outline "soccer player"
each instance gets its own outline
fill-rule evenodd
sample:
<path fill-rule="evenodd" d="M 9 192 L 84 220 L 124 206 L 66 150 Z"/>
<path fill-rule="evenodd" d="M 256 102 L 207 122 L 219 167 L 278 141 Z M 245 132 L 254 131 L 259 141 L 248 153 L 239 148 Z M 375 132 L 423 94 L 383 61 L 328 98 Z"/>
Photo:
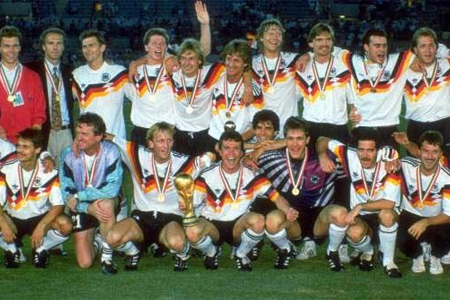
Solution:
<path fill-rule="evenodd" d="M 5 163 L 0 169 L 0 239 L 4 242 L 2 246 L 5 250 L 5 264 L 7 268 L 19 268 L 20 254 L 16 244 L 20 244 L 24 234 L 30 234 L 33 264 L 38 268 L 47 268 L 49 264 L 49 249 L 66 241 L 71 231 L 71 221 L 63 212 L 65 203 L 61 193 L 57 171 L 45 172 L 39 157 L 42 148 L 41 131 L 34 129 L 26 129 L 18 134 L 17 159 Z"/>
<path fill-rule="evenodd" d="M 1 58 L 0 71 L 0 109 L 1 113 L 0 124 L 0 136 L 7 139 L 16 145 L 17 141 L 17 136 L 19 132 L 27 128 L 42 129 L 42 125 L 46 119 L 45 111 L 46 107 L 43 89 L 38 74 L 20 64 L 19 57 L 21 49 L 22 35 L 16 27 L 12 26 L 4 26 L 0 31 L 0 54 Z"/>
<path fill-rule="evenodd" d="M 93 263 L 97 249 L 102 248 L 101 260 L 103 273 L 108 275 L 115 274 L 117 271 L 112 261 L 112 250 L 105 240 L 106 234 L 116 221 L 115 211 L 118 206 L 120 189 L 122 182 L 123 169 L 120 154 L 120 150 L 114 143 L 103 140 L 106 130 L 106 126 L 101 117 L 93 113 L 85 113 L 79 117 L 76 129 L 76 152 L 70 146 L 63 150 L 60 159 L 60 178 L 63 194 L 69 208 L 72 213 L 72 218 L 75 246 L 75 252 L 78 264 L 81 268 L 89 268 Z M 102 237 L 101 245 L 93 244 L 94 233 L 97 226 Z"/>
<path fill-rule="evenodd" d="M 252 271 L 252 266 L 247 254 L 264 236 L 264 216 L 247 210 L 256 197 L 265 194 L 276 204 L 277 208 L 285 213 L 289 221 L 295 220 L 298 216 L 298 212 L 288 204 L 286 200 L 279 195 L 262 173 L 255 173 L 247 167 L 242 165 L 240 161 L 244 153 L 244 143 L 241 135 L 235 131 L 226 131 L 221 136 L 219 142 L 219 153 L 223 160 L 202 171 L 195 181 L 194 202 L 198 207 L 201 217 L 196 225 L 185 228 L 186 234 L 193 248 L 198 249 L 205 254 L 204 263 L 206 269 L 214 270 L 218 268 L 218 261 L 219 251 L 217 246 L 226 242 L 231 245 L 238 246 L 236 252 L 236 261 L 238 269 L 242 271 Z"/>
<path fill-rule="evenodd" d="M 147 133 L 148 148 L 117 138 L 113 139 L 122 150 L 124 160 L 132 174 L 135 209 L 129 218 L 116 223 L 108 233 L 107 240 L 110 245 L 119 251 L 126 253 L 125 270 L 136 270 L 140 256 L 139 249 L 146 249 L 151 243 L 156 243 L 175 254 L 175 262 L 174 271 L 186 271 L 188 266 L 187 262 L 190 252 L 190 246 L 186 238 L 182 225 L 183 212 L 179 209 L 179 198 L 174 185 L 174 177 L 182 172 L 194 176 L 200 164 L 200 157 L 190 157 L 172 151 L 174 131 L 174 126 L 166 122 L 159 122 L 152 125 Z"/>
<path fill-rule="evenodd" d="M 409 119 L 407 133 L 409 140 L 417 144 L 422 133 L 429 130 L 435 130 L 441 133 L 444 138 L 443 152 L 447 159 L 450 159 L 450 77 L 448 74 L 450 70 L 450 62 L 448 58 L 436 58 L 438 43 L 436 33 L 431 29 L 423 26 L 414 33 L 412 41 L 412 49 L 420 63 L 424 66 L 423 72 L 415 72 L 409 69 L 406 75 L 406 83 L 404 87 L 404 96 L 406 107 L 405 119 Z"/>
<path fill-rule="evenodd" d="M 325 173 L 320 167 L 319 158 L 313 149 L 308 148 L 310 138 L 306 123 L 297 117 L 290 117 L 284 125 L 284 133 L 287 145 L 285 149 L 266 152 L 259 158 L 258 165 L 277 190 L 289 203 L 292 207 L 299 211 L 299 219 L 289 221 L 283 211 L 275 210 L 266 215 L 266 235 L 278 248 L 278 256 L 274 268 L 283 269 L 288 268 L 291 257 L 297 256 L 294 244 L 298 244 L 303 236 L 304 245 L 297 258 L 304 260 L 317 255 L 313 232 L 313 225 L 322 209 L 331 203 L 334 190 L 335 173 Z"/>
<path fill-rule="evenodd" d="M 419 138 L 419 159 L 408 157 L 402 159 L 403 192 L 402 211 L 399 219 L 398 238 L 398 246 L 400 250 L 413 260 L 412 269 L 414 273 L 426 272 L 421 243 L 425 242 L 431 244 L 431 251 L 429 272 L 434 275 L 442 274 L 443 270 L 440 258 L 450 251 L 450 242 L 448 238 L 450 234 L 450 190 L 449 186 L 450 180 L 450 172 L 447 168 L 440 165 L 439 160 L 442 154 L 443 144 L 443 137 L 438 131 L 425 131 Z"/>
<path fill-rule="evenodd" d="M 82 32 L 79 38 L 82 44 L 82 52 L 87 64 L 81 66 L 73 71 L 73 76 L 74 80 L 73 87 L 73 92 L 79 103 L 81 113 L 89 112 L 98 114 L 103 120 L 106 126 L 106 131 L 115 135 L 126 138 L 124 115 L 123 117 L 123 105 L 125 94 L 128 90 L 127 88 L 128 78 L 126 69 L 122 66 L 111 64 L 105 61 L 104 54 L 106 50 L 106 42 L 102 33 L 93 29 Z"/>
<path fill-rule="evenodd" d="M 316 222 L 314 229 L 315 236 L 322 237 L 329 234 L 329 244 L 327 248 L 327 257 L 330 269 L 334 271 L 343 271 L 337 250 L 346 235 L 351 246 L 360 252 L 358 264 L 360 269 L 364 271 L 371 271 L 374 266 L 374 249 L 372 243 L 378 237 L 380 243 L 379 249 L 383 254 L 382 261 L 385 273 L 392 278 L 400 278 L 402 275 L 394 261 L 395 246 L 398 224 L 397 225 L 399 203 L 401 194 L 400 183 L 400 175 L 396 173 L 387 173 L 385 169 L 385 162 L 377 159 L 379 146 L 379 134 L 374 130 L 357 128 L 354 133 L 357 144 L 357 149 L 348 148 L 340 142 L 323 137 L 318 140 L 317 149 L 324 170 L 334 169 L 334 164 L 326 154 L 328 149 L 332 151 L 343 165 L 345 172 L 351 181 L 350 207 L 351 211 L 347 212 L 346 208 L 338 205 L 330 205 L 321 212 Z"/>

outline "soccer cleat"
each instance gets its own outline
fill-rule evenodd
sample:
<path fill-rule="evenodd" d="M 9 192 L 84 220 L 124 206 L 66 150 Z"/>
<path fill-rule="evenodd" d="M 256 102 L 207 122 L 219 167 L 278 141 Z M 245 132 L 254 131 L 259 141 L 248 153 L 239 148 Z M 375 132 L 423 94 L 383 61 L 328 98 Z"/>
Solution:
<path fill-rule="evenodd" d="M 252 261 L 256 261 L 258 259 L 261 252 L 261 250 L 264 245 L 264 241 L 262 239 L 256 246 L 251 249 L 247 256 Z"/>
<path fill-rule="evenodd" d="M 339 254 L 338 251 L 330 251 L 328 255 L 326 255 L 326 259 L 327 259 L 330 270 L 334 271 L 335 272 L 340 272 L 345 270 L 345 269 L 340 260 Z"/>
<path fill-rule="evenodd" d="M 69 256 L 68 255 L 64 248 L 63 244 L 61 244 L 59 245 L 54 247 L 49 250 L 49 254 L 53 255 L 57 255 L 65 257 Z"/>
<path fill-rule="evenodd" d="M 430 266 L 429 270 L 430 274 L 435 275 L 439 275 L 443 273 L 444 271 L 440 259 L 431 255 L 430 258 Z"/>
<path fill-rule="evenodd" d="M 175 272 L 182 272 L 187 270 L 188 268 L 188 259 L 184 260 L 177 256 L 175 256 L 175 260 L 174 269 Z"/>
<path fill-rule="evenodd" d="M 313 257 L 317 256 L 316 245 L 314 241 L 310 240 L 309 240 L 305 242 L 300 252 L 296 257 L 299 260 L 307 260 Z"/>
<path fill-rule="evenodd" d="M 424 258 L 425 263 L 426 262 L 430 261 L 431 251 L 431 246 L 430 244 L 426 242 L 422 242 L 421 245 Z M 450 264 L 450 256 L 448 257 L 449 261 L 448 264 Z M 449 253 L 450 255 L 450 252 Z"/>
<path fill-rule="evenodd" d="M 129 271 L 136 271 L 138 268 L 138 263 L 140 259 L 140 253 L 138 253 L 134 255 L 126 255 L 125 258 L 125 263 L 124 270 Z"/>
<path fill-rule="evenodd" d="M 346 264 L 346 263 L 350 263 L 350 258 L 348 254 L 348 245 L 346 244 L 341 244 L 338 249 L 338 251 L 340 262 Z"/>
<path fill-rule="evenodd" d="M 351 253 L 350 258 L 350 264 L 354 266 L 358 266 L 360 264 L 361 258 L 360 258 L 362 254 L 360 251 L 356 250 L 355 250 Z"/>
<path fill-rule="evenodd" d="M 114 264 L 111 260 L 106 260 L 101 263 L 102 273 L 106 275 L 115 275 L 117 272 L 116 266 Z"/>
<path fill-rule="evenodd" d="M 360 257 L 360 261 L 359 268 L 360 270 L 368 272 L 373 270 L 374 267 L 373 256 L 372 254 L 365 254 L 363 253 Z"/>
<path fill-rule="evenodd" d="M 390 263 L 384 267 L 384 272 L 391 278 L 400 278 L 402 277 L 402 273 L 399 271 L 398 266 L 394 263 Z"/>
<path fill-rule="evenodd" d="M 236 257 L 236 263 L 238 270 L 245 272 L 249 272 L 253 270 L 252 269 L 251 260 L 247 257 L 242 257 L 244 258 L 238 257 Z"/>
<path fill-rule="evenodd" d="M 448 253 L 441 258 L 441 263 L 445 265 L 450 265 L 450 252 Z M 431 251 L 430 252 L 431 254 Z"/>
<path fill-rule="evenodd" d="M 211 270 L 217 270 L 218 268 L 218 256 L 219 252 L 216 246 L 216 251 L 214 255 L 212 257 L 207 255 L 204 258 L 204 265 L 206 269 Z"/>
<path fill-rule="evenodd" d="M 156 243 L 154 243 L 150 245 L 150 249 L 153 254 L 153 257 L 158 258 L 162 258 L 167 256 L 167 251 L 164 250 L 161 246 Z"/>
<path fill-rule="evenodd" d="M 274 266 L 275 269 L 287 269 L 289 266 L 290 261 L 292 258 L 290 248 L 289 250 L 285 249 L 279 249 L 277 252 L 277 257 Z"/>
<path fill-rule="evenodd" d="M 5 251 L 4 260 L 4 261 L 6 268 L 18 268 L 20 264 L 20 252 L 18 251 L 14 252 L 14 253 L 10 251 Z"/>
<path fill-rule="evenodd" d="M 34 250 L 32 252 L 33 264 L 34 264 L 36 268 L 47 268 L 49 264 L 49 260 L 50 258 L 49 253 L 47 250 L 43 250 L 39 252 L 39 253 Z"/>
<path fill-rule="evenodd" d="M 421 255 L 416 258 L 412 260 L 412 269 L 411 267 L 412 272 L 417 273 L 422 273 L 426 271 L 425 265 L 424 263 L 424 259 L 423 255 Z"/>

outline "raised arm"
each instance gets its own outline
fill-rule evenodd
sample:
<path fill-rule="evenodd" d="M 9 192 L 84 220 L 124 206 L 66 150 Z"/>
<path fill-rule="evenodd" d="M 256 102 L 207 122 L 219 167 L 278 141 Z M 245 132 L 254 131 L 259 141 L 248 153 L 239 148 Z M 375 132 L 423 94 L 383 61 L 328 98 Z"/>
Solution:
<path fill-rule="evenodd" d="M 195 9 L 197 18 L 200 24 L 201 31 L 201 35 L 200 40 L 203 50 L 205 57 L 209 55 L 211 52 L 211 38 L 210 21 L 209 14 L 207 10 L 207 6 L 201 1 L 196 1 L 195 4 Z"/>

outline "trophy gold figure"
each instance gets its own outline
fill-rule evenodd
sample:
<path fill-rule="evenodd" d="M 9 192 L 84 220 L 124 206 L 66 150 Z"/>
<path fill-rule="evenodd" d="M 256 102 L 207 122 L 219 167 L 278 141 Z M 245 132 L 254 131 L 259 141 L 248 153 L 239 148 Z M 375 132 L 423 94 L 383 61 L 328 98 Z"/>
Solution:
<path fill-rule="evenodd" d="M 176 188 L 181 201 L 183 201 L 185 208 L 183 222 L 183 226 L 187 227 L 195 225 L 199 221 L 195 214 L 194 209 L 193 201 L 194 181 L 190 175 L 185 173 L 181 173 L 176 176 L 174 182 Z"/>

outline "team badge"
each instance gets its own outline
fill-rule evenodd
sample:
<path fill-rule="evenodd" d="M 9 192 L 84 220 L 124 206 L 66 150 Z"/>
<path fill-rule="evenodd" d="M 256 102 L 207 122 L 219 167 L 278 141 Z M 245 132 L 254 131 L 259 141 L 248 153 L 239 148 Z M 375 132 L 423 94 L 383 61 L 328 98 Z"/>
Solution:
<path fill-rule="evenodd" d="M 318 183 L 320 179 L 318 175 L 316 174 L 315 174 L 310 178 L 310 182 L 314 184 L 317 184 Z"/>
<path fill-rule="evenodd" d="M 105 74 L 104 72 L 101 76 L 101 80 L 104 82 L 105 82 L 109 81 L 110 77 L 110 74 L 105 72 Z"/>

